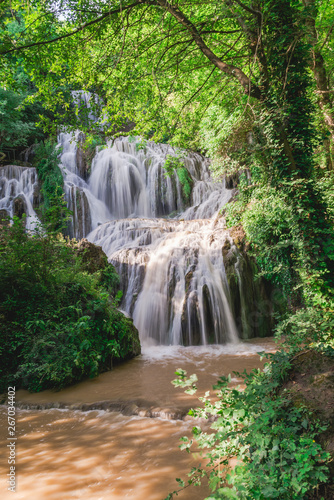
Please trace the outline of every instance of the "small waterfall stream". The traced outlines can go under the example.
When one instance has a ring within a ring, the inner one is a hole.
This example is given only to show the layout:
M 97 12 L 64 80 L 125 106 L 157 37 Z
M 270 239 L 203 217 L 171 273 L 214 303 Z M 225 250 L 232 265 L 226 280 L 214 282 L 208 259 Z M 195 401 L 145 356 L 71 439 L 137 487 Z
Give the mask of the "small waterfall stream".
M 127 138 L 119 138 L 105 148 L 97 152 L 92 162 L 90 176 L 86 181 L 78 168 L 78 143 L 81 135 L 78 131 L 74 136 L 67 133 L 60 133 L 58 146 L 62 148 L 60 160 L 64 178 L 66 195 L 73 214 L 71 234 L 78 238 L 85 236 L 92 242 L 101 246 L 121 276 L 123 291 L 122 310 L 133 317 L 135 326 L 139 329 L 141 341 L 147 344 L 186 345 L 204 345 L 210 343 L 237 342 L 238 335 L 231 311 L 228 285 L 225 274 L 222 250 L 225 240 L 229 237 L 224 227 L 223 219 L 217 217 L 219 209 L 230 199 L 231 193 L 222 183 L 214 183 L 210 177 L 207 160 L 194 152 L 182 159 L 193 183 L 191 199 L 188 203 L 176 172 L 168 178 L 164 169 L 166 155 L 175 153 L 170 146 L 148 142 L 142 150 Z
M 38 205 L 38 196 L 39 190 L 37 174 L 35 168 L 31 168 L 14 165 L 0 166 L 0 211 L 2 216 L 8 216 L 12 218 L 15 215 L 21 216 L 24 212 L 26 215 L 26 226 L 27 230 L 34 230 L 39 223 L 39 220 L 33 207 Z

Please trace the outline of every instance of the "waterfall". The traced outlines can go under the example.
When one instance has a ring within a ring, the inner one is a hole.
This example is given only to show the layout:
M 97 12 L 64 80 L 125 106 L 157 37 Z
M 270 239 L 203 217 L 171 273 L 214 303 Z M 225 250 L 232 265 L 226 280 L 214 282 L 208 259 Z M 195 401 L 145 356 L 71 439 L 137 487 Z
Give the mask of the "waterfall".
M 210 343 L 237 342 L 238 334 L 231 311 L 229 292 L 223 261 L 222 248 L 227 237 L 233 245 L 224 226 L 224 220 L 218 217 L 218 211 L 230 199 L 231 191 L 226 189 L 224 183 L 214 183 L 210 177 L 208 160 L 195 153 L 189 153 L 182 161 L 192 181 L 192 191 L 190 200 L 185 197 L 177 173 L 167 176 L 164 167 L 167 155 L 176 154 L 169 145 L 148 142 L 144 144 L 121 137 L 97 151 L 91 165 L 90 174 L 86 179 L 78 166 L 78 149 L 83 138 L 77 134 L 60 133 L 59 144 L 61 148 L 60 165 L 63 172 L 66 194 L 69 206 L 73 211 L 72 234 L 77 237 L 87 236 L 90 241 L 101 246 L 120 275 L 123 291 L 122 310 L 131 316 L 139 331 L 142 343 L 176 345 L 204 345 Z
M 221 249 L 227 236 L 222 219 L 183 221 L 162 219 L 138 219 L 117 220 L 100 226 L 89 235 L 90 240 L 101 246 L 120 274 L 124 292 L 122 307 L 133 317 L 136 326 L 141 334 L 141 340 L 161 344 L 197 344 L 220 343 L 237 340 L 237 332 L 229 305 L 229 295 Z
M 16 215 L 21 218 L 23 214 L 26 214 L 26 229 L 30 231 L 35 230 L 39 223 L 39 220 L 34 209 L 39 204 L 39 187 L 37 175 L 35 168 L 24 167 L 15 165 L 7 165 L 0 168 L 0 211 L 2 215 L 12 217 Z
M 230 191 L 224 188 L 224 184 L 211 182 L 208 166 L 208 161 L 199 155 L 191 152 L 184 160 L 184 165 L 187 169 L 193 182 L 191 205 L 185 199 L 180 181 L 177 175 L 167 176 L 163 167 L 168 154 L 174 155 L 174 150 L 168 145 L 149 142 L 144 149 L 137 150 L 135 142 L 130 142 L 128 138 L 118 138 L 112 144 L 97 152 L 92 162 L 90 175 L 87 181 L 83 179 L 77 165 L 78 144 L 80 132 L 75 134 L 63 133 L 59 134 L 59 145 L 62 149 L 60 166 L 63 172 L 66 193 L 70 208 L 75 212 L 76 206 L 76 197 L 84 195 L 87 200 L 83 218 L 89 218 L 91 230 L 109 220 L 136 217 L 159 217 L 175 215 L 188 220 L 212 217 L 230 198 Z M 74 232 L 74 237 L 82 236 Z M 76 212 L 73 218 L 77 219 Z M 87 227 L 85 234 L 89 232 Z
M 173 345 L 204 345 L 210 343 L 237 342 L 238 334 L 230 307 L 229 288 L 225 272 L 222 249 L 227 239 L 233 247 L 233 242 L 224 226 L 224 219 L 219 216 L 219 209 L 230 200 L 231 194 L 223 182 L 215 184 L 210 177 L 208 160 L 195 153 L 187 153 L 181 160 L 190 177 L 192 189 L 190 198 L 184 194 L 178 174 L 167 176 L 164 167 L 167 155 L 175 155 L 173 148 L 165 144 L 146 143 L 122 137 L 97 150 L 90 166 L 84 158 L 84 135 L 79 131 L 75 133 L 60 132 L 58 139 L 60 166 L 63 175 L 65 195 L 70 209 L 73 213 L 68 234 L 77 238 L 87 237 L 91 242 L 101 246 L 120 275 L 123 292 L 121 309 L 132 317 L 143 343 Z M 27 228 L 31 230 L 38 219 L 33 207 L 38 203 L 38 179 L 34 168 L 7 166 L 0 168 L 0 209 L 12 216 L 15 212 L 15 201 L 28 216 Z
M 92 194 L 90 187 L 82 177 L 83 174 L 78 167 L 78 143 L 80 139 L 80 133 L 79 131 L 74 134 L 68 133 L 60 133 L 58 137 L 58 147 L 61 152 L 59 166 L 62 172 L 64 179 L 64 189 L 69 208 L 73 213 L 72 219 L 69 230 L 71 236 L 79 239 L 84 237 L 94 228 L 112 218 L 110 213 L 104 202 L 100 200 Z

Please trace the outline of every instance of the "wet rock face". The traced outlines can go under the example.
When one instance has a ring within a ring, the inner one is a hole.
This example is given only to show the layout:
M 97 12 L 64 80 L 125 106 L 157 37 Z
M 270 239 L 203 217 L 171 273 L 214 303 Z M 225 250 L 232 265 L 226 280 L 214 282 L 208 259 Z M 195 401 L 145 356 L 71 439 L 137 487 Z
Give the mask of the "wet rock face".
M 246 253 L 249 251 L 250 247 L 249 242 L 247 241 L 245 232 L 242 226 L 243 225 L 239 225 L 231 228 L 229 231 L 230 234 L 234 244 L 240 252 Z
M 24 198 L 19 196 L 20 197 L 15 198 L 13 208 L 13 214 L 21 219 L 26 212 L 27 214 L 27 207 Z
M 20 153 L 20 157 L 21 161 L 25 163 L 25 164 L 30 163 L 31 164 L 36 154 L 36 150 L 37 150 L 39 144 L 32 144 Z
M 235 173 L 225 177 L 225 183 L 226 189 L 233 189 L 237 187 L 239 183 L 239 173 L 237 172 Z
M 0 209 L 0 225 L 8 225 L 9 223 L 9 219 L 7 218 L 11 216 L 10 215 L 8 211 L 4 209 Z
M 201 345 L 202 341 L 200 317 L 199 302 L 197 291 L 193 291 L 187 295 L 186 299 L 183 304 L 183 307 L 181 319 L 181 323 L 182 341 L 183 345 Z
M 32 205 L 35 210 L 38 209 L 42 201 L 41 188 L 40 182 L 38 182 L 35 186 L 33 192 L 33 198 Z
M 124 359 L 132 359 L 132 358 L 141 354 L 141 346 L 139 338 L 139 334 L 137 328 L 134 326 L 133 321 L 131 318 L 126 318 L 127 328 L 127 342 L 129 346 L 129 350 L 128 353 Z
M 235 189 L 239 186 L 240 178 L 243 174 L 248 179 L 250 179 L 250 171 L 247 169 L 242 169 L 229 175 L 225 177 L 225 185 L 226 189 Z
M 253 258 L 248 255 L 249 245 L 245 238 L 245 233 L 240 225 L 229 230 L 231 238 L 229 241 L 225 241 L 222 251 L 224 258 L 224 263 L 230 295 L 231 306 L 238 330 L 239 334 L 242 339 L 248 339 L 256 337 L 264 337 L 272 335 L 274 326 L 274 312 L 281 310 L 285 302 L 281 292 L 263 278 L 255 278 L 259 271 Z
M 10 223 L 10 214 L 4 209 L 0 209 L 0 246 L 3 240 L 4 241 L 5 236 L 4 233 L 4 229 L 6 226 L 8 227 Z M 1 318 L 0 321 L 1 323 Z
M 87 197 L 86 193 L 79 187 L 71 186 L 68 192 L 68 208 L 73 212 L 72 218 L 69 225 L 68 232 L 69 237 L 75 237 L 79 239 L 83 238 L 90 232 L 92 223 L 91 214 Z
M 5 196 L 6 190 L 7 181 L 6 180 L 4 177 L 0 177 L 0 198 L 3 198 Z
M 80 132 L 77 138 L 76 162 L 77 169 L 80 177 L 86 181 L 88 179 L 89 173 L 89 164 L 88 166 L 87 156 L 85 151 L 83 145 L 85 141 L 85 135 L 81 132 Z
M 89 206 L 86 194 L 83 192 L 79 192 L 77 198 L 77 217 L 78 233 L 78 237 L 84 237 L 91 228 L 91 217 L 90 213 Z

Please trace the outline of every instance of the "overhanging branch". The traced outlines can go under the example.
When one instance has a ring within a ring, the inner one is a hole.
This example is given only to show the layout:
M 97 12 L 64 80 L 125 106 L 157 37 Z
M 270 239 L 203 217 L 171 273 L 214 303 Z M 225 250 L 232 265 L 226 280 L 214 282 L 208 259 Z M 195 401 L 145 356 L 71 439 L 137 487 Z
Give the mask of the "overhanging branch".
M 187 18 L 181 10 L 177 7 L 172 5 L 166 0 L 156 0 L 152 1 L 146 0 L 141 1 L 149 1 L 150 4 L 155 4 L 167 10 L 177 21 L 188 29 L 194 41 L 202 52 L 218 69 L 224 73 L 237 79 L 244 89 L 247 94 L 257 99 L 261 99 L 261 92 L 259 88 L 251 83 L 250 79 L 241 69 L 230 64 L 228 64 L 221 60 L 206 44 L 197 29 Z
M 138 0 L 130 5 L 124 6 L 120 6 L 119 8 L 110 10 L 106 12 L 97 18 L 82 25 L 78 28 L 68 33 L 59 36 L 49 40 L 45 40 L 24 45 L 15 47 L 5 51 L 0 52 L 0 55 L 4 55 L 8 54 L 12 52 L 24 50 L 34 47 L 38 46 L 51 44 L 70 37 L 84 30 L 89 27 L 99 23 L 110 16 L 116 14 L 120 13 L 122 11 L 128 10 L 138 5 L 142 5 L 144 3 L 140 0 Z

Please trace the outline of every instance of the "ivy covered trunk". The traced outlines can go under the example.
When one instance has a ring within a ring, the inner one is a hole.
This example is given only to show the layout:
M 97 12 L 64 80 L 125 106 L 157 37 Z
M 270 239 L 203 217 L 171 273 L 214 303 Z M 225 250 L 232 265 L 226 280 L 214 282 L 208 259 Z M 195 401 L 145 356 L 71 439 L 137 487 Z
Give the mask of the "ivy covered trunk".
M 266 173 L 269 184 L 281 192 L 292 204 L 295 214 L 295 226 L 293 230 L 295 237 L 300 240 L 299 250 L 292 257 L 302 280 L 305 285 L 317 283 L 318 292 L 324 292 L 334 285 L 334 263 L 333 230 L 326 209 L 326 205 L 317 188 L 317 182 L 314 176 L 314 151 L 316 144 L 316 133 L 313 121 L 314 107 L 310 97 L 310 88 L 311 82 L 309 73 L 310 57 L 310 46 L 303 36 L 303 18 L 298 5 L 294 5 L 288 0 L 282 0 L 279 2 L 273 1 L 267 6 L 270 10 L 264 33 L 267 40 L 266 65 L 259 80 L 263 81 L 261 103 L 262 112 L 258 122 L 264 138 L 267 151 L 266 162 Z

